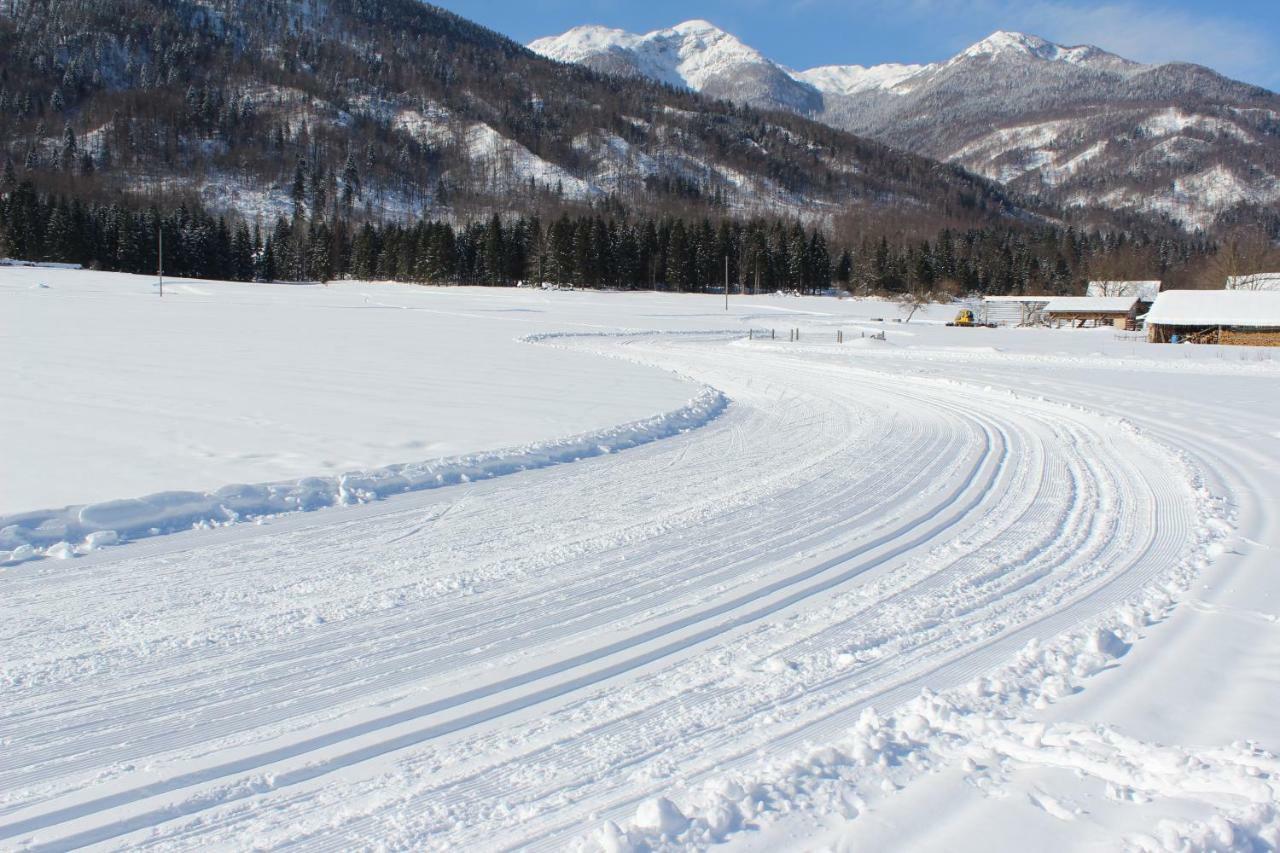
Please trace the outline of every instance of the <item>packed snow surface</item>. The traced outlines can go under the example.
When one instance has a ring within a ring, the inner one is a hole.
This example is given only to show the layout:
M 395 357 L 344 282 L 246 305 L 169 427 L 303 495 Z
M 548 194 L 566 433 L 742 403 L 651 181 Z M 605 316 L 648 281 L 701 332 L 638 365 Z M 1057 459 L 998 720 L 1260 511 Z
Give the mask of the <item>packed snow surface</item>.
M 162 397 L 203 430 L 190 385 L 219 385 L 218 364 L 253 331 L 342 378 L 333 338 L 408 383 L 438 376 L 431 402 L 456 400 L 497 458 L 567 441 L 583 456 L 403 493 L 396 488 L 318 509 L 140 539 L 101 529 L 0 567 L 0 848 L 581 850 L 1025 849 L 1029 837 L 1044 849 L 1271 849 L 1279 843 L 1280 583 L 1273 568 L 1280 543 L 1280 365 L 1266 349 L 1151 345 L 1113 330 L 947 329 L 956 306 L 938 306 L 901 324 L 889 302 L 734 295 L 726 312 L 722 297 L 478 290 L 354 284 L 322 288 L 182 284 L 216 295 L 151 314 L 146 281 L 63 271 L 37 291 L 6 290 L 6 337 L 37 321 L 98 336 L 102 351 L 85 384 L 128 370 L 132 351 L 101 331 L 109 319 L 137 334 L 190 312 L 183 335 L 151 342 L 184 353 L 193 373 L 137 370 L 122 385 L 135 409 Z M 5 464 L 27 483 L 113 426 L 99 403 L 84 412 L 33 409 L 62 442 L 5 454 Z M 5 381 L 6 409 L 87 393 L 52 344 Z M 268 388 L 287 409 L 308 386 L 272 385 L 269 370 L 244 371 L 211 408 L 233 422 Z M 370 372 L 334 390 L 379 435 L 399 386 Z M 124 446 L 96 482 L 124 484 L 143 442 Z M 590 454 L 583 436 L 616 436 L 640 424 L 642 441 Z M 461 449 L 414 447 L 388 464 L 419 468 Z M 455 351 L 445 372 L 430 344 L 440 335 Z M 84 363 L 93 352 L 67 335 L 58 342 Z M 584 375 L 607 404 L 570 389 Z M 244 482 L 268 482 L 267 465 L 245 471 Z M 557 418 L 530 427 L 543 400 Z M 430 404 L 405 415 L 429 426 Z

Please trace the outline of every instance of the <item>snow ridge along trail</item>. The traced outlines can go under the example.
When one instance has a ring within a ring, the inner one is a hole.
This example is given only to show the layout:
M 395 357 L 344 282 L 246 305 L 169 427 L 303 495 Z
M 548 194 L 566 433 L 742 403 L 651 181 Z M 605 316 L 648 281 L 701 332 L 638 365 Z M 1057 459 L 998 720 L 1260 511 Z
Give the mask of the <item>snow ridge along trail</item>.
M 716 390 L 705 388 L 680 408 L 644 419 L 557 440 L 538 442 L 507 449 L 347 472 L 339 476 L 313 477 L 269 483 L 228 485 L 211 492 L 167 491 L 141 497 L 0 516 L 0 527 L 10 551 L 0 550 L 0 565 L 55 555 L 66 556 L 88 553 L 103 544 L 115 544 L 120 538 L 137 539 L 203 526 L 215 526 L 285 513 L 302 512 L 374 500 L 403 493 L 444 487 L 577 461 L 589 457 L 618 452 L 701 427 L 722 413 L 728 401 Z
M 805 743 L 836 741 L 871 705 L 883 710 L 991 671 L 1032 640 L 1048 640 L 1124 602 L 1201 547 L 1204 507 L 1173 453 L 1105 416 L 1036 399 L 711 337 L 636 335 L 555 339 L 555 344 L 674 370 L 722 391 L 732 402 L 721 416 L 697 430 L 614 455 L 250 527 L 197 532 L 100 551 L 51 571 L 11 570 L 0 577 L 14 617 L 0 628 L 5 657 L 0 673 L 0 844 L 52 849 L 89 844 L 166 848 L 248 844 L 346 849 L 370 843 L 447 849 L 558 846 L 607 820 L 629 821 L 640 804 Z M 732 833 L 747 817 L 738 813 L 712 834 Z

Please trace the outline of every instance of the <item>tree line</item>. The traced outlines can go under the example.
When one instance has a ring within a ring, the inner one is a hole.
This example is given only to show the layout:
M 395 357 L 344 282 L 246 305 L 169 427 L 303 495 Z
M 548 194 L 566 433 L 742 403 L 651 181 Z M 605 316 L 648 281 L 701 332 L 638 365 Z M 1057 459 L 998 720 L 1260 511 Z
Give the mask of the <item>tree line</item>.
M 0 253 L 24 259 L 75 263 L 104 270 L 140 273 L 156 272 L 162 238 L 165 270 L 171 275 L 242 281 L 325 281 L 341 278 L 379 279 L 436 284 L 510 285 L 523 280 L 587 287 L 642 288 L 705 291 L 724 284 L 726 268 L 733 283 L 750 278 L 752 286 L 813 292 L 830 287 L 833 265 L 823 232 L 784 221 L 689 220 L 672 216 L 638 219 L 563 214 L 545 224 L 539 216 L 491 216 L 457 225 L 446 221 L 423 219 L 411 224 L 352 222 L 344 218 L 280 217 L 269 227 L 211 214 L 197 204 L 180 204 L 169 211 L 85 202 L 77 197 L 39 193 L 25 180 L 0 196 Z
M 324 281 L 347 278 L 438 284 L 511 285 L 521 280 L 587 287 L 705 292 L 721 288 L 727 278 L 735 289 L 813 293 L 835 287 L 867 293 L 1076 293 L 1091 278 L 1169 278 L 1215 250 L 1209 242 L 1083 232 L 1075 229 L 992 227 L 941 231 L 935 238 L 904 243 L 860 233 L 833 233 L 789 219 L 633 215 L 624 209 L 561 211 L 559 215 L 495 214 L 458 223 L 426 218 L 409 223 L 359 221 L 343 216 L 281 216 L 269 225 L 211 213 L 194 201 L 166 209 L 84 201 L 80 196 L 41 192 L 7 168 L 0 178 L 0 254 L 26 259 L 76 263 L 98 269 L 138 273 L 156 272 L 159 244 L 163 237 L 165 272 L 178 276 L 243 281 Z

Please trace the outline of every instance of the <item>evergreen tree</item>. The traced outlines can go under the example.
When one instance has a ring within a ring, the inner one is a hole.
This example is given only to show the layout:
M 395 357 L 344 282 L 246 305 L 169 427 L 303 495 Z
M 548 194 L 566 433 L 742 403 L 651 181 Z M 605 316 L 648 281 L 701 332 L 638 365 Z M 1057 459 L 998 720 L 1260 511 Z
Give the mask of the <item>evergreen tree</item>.
M 295 167 L 290 194 L 293 205 L 293 215 L 295 219 L 302 215 L 306 198 L 306 164 L 304 159 L 298 158 Z
M 78 148 L 76 138 L 73 130 L 68 124 L 64 129 L 59 156 L 62 172 L 72 173 L 78 158 Z
M 342 190 L 341 195 L 342 206 L 347 216 L 351 215 L 355 200 L 360 196 L 360 177 L 352 154 L 348 153 L 341 175 Z

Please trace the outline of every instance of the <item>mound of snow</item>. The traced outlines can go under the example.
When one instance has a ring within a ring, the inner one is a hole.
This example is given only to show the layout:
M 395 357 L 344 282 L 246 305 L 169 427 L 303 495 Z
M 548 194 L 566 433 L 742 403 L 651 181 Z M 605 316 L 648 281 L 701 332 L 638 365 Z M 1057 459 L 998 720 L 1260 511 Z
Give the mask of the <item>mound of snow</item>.
M 652 831 L 667 837 L 676 836 L 689 827 L 689 821 L 677 806 L 665 796 L 645 801 L 638 807 L 635 820 L 635 826 L 642 830 Z

